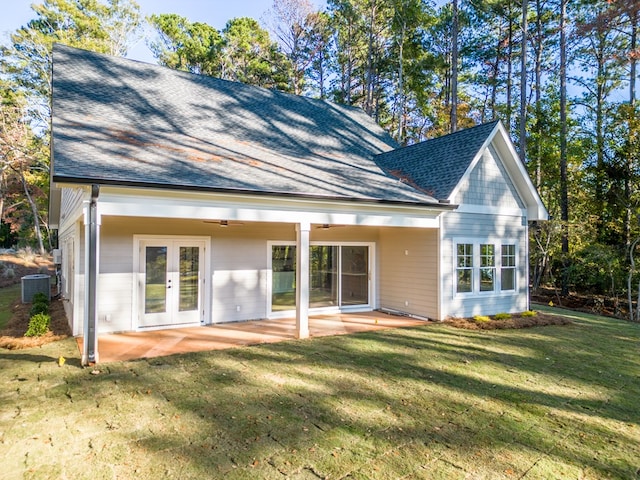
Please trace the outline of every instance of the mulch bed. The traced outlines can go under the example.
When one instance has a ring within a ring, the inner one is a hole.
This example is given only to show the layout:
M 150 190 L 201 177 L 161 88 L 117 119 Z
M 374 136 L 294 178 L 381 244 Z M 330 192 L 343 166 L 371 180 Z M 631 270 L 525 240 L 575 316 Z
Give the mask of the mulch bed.
M 512 318 L 501 320 L 492 319 L 487 322 L 480 322 L 476 321 L 472 318 L 452 318 L 445 321 L 446 324 L 456 328 L 460 328 L 474 330 L 516 329 L 552 325 L 567 325 L 572 323 L 568 318 L 551 315 L 538 312 L 536 316 L 530 317 L 525 317 L 513 314 Z
M 62 300 L 56 299 L 51 300 L 49 313 L 51 317 L 50 331 L 45 335 L 38 337 L 23 337 L 28 327 L 31 304 L 22 304 L 21 299 L 17 299 L 11 307 L 12 317 L 0 332 L 0 348 L 13 349 L 20 349 L 36 347 L 67 338 L 71 333 L 64 311 Z M 22 276 L 37 274 L 43 274 L 55 275 L 51 258 L 35 256 L 28 258 L 13 254 L 0 254 L 0 262 L 3 266 L 1 274 L 9 267 L 13 273 L 12 275 L 0 275 L 0 288 L 6 287 L 21 283 Z
M 12 306 L 13 315 L 3 330 L 0 330 L 0 348 L 4 348 L 13 350 L 37 347 L 69 337 L 71 333 L 65 314 L 62 300 L 58 299 L 52 299 L 49 312 L 51 318 L 50 331 L 45 335 L 38 337 L 23 337 L 28 327 L 31 304 L 22 304 L 19 298 Z

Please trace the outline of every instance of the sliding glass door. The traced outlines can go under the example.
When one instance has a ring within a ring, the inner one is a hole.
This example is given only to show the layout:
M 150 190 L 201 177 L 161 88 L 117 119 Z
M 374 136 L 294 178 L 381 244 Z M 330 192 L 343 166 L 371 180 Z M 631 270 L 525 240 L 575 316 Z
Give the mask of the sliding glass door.
M 341 284 L 342 286 L 341 305 L 354 305 L 367 304 L 369 296 L 369 285 L 368 246 L 343 246 L 341 249 L 342 253 L 341 262 Z
M 309 298 L 310 308 L 317 308 L 369 305 L 370 286 L 369 245 L 337 245 L 311 245 L 310 250 L 310 281 Z M 295 309 L 296 295 L 295 273 L 296 269 L 296 245 L 271 245 L 271 311 L 275 312 Z

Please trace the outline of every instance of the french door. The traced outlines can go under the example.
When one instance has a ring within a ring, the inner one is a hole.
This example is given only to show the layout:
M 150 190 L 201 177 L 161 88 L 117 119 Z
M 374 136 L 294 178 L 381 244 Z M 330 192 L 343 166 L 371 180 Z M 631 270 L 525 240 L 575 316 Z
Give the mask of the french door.
M 157 327 L 199 323 L 203 318 L 203 308 L 204 258 L 205 240 L 166 238 L 155 238 L 139 240 L 139 262 L 138 327 Z

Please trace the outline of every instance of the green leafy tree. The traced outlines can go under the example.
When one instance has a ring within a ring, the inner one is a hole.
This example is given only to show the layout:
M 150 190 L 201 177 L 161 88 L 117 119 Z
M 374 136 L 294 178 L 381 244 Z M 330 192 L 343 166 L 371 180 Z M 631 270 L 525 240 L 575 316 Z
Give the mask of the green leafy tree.
M 39 4 L 32 5 L 35 17 L 11 35 L 9 44 L 0 47 L 0 73 L 3 80 L 1 113 L 2 129 L 0 133 L 0 183 L 2 190 L 2 221 L 11 223 L 13 230 L 19 230 L 22 242 L 33 241 L 43 253 L 45 242 L 41 229 L 46 227 L 46 213 L 48 190 L 49 158 L 49 131 L 52 58 L 52 45 L 56 42 L 109 54 L 124 55 L 140 26 L 139 6 L 131 0 L 109 0 L 105 2 L 94 0 L 46 0 Z
M 149 23 L 159 32 L 159 38 L 150 43 L 150 48 L 160 64 L 171 68 L 188 71 L 192 73 L 219 76 L 222 71 L 222 48 L 223 42 L 220 33 L 214 28 L 204 23 L 192 23 L 187 19 L 175 14 L 163 14 L 149 16 Z
M 266 17 L 269 28 L 274 35 L 282 53 L 287 57 L 291 66 L 289 83 L 291 92 L 298 95 L 303 93 L 307 69 L 314 60 L 316 52 L 324 47 L 323 42 L 324 38 L 321 34 L 322 25 L 316 25 L 323 20 L 314 10 L 312 3 L 308 0 L 274 0 L 273 4 Z
M 290 63 L 285 56 L 279 50 L 277 44 L 272 41 L 268 32 L 261 27 L 256 20 L 246 17 L 229 20 L 222 32 L 223 41 L 222 54 L 222 78 L 268 88 L 272 88 L 284 91 L 289 91 Z

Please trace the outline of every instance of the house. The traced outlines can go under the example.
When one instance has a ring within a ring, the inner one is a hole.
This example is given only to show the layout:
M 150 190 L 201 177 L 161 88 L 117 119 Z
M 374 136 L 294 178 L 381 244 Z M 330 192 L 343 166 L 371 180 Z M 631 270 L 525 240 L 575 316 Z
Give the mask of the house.
M 96 360 L 96 334 L 296 316 L 297 336 L 308 337 L 308 313 L 385 309 L 430 319 L 521 311 L 528 309 L 528 222 L 547 219 L 548 215 L 501 122 L 493 122 L 401 149 L 363 110 L 63 46 L 53 46 L 52 141 L 50 227 L 57 230 L 61 254 L 61 292 L 74 335 L 85 335 L 84 363 Z

